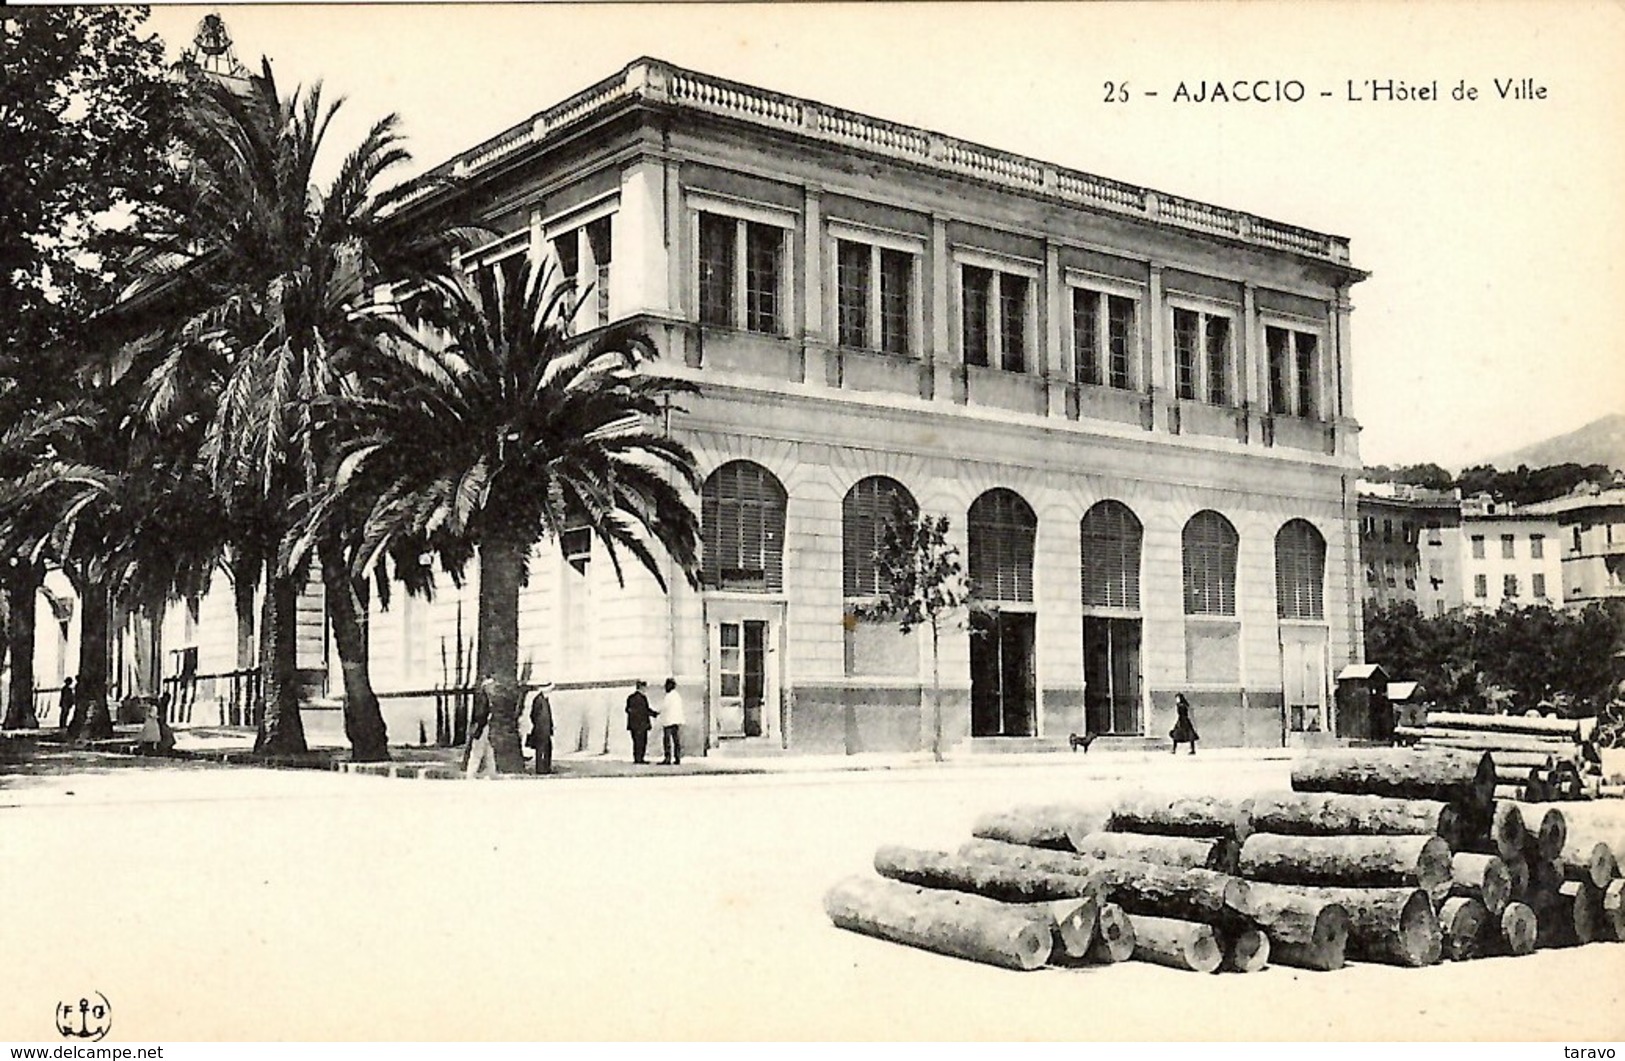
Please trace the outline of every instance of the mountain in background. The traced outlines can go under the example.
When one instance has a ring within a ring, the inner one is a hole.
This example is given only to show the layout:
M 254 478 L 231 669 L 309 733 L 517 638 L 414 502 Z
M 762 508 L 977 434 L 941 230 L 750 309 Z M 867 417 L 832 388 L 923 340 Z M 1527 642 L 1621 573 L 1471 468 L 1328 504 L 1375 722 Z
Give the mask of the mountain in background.
M 1499 470 L 1511 470 L 1523 465 L 1533 468 L 1547 467 L 1567 463 L 1584 465 L 1603 464 L 1617 470 L 1625 470 L 1625 414 L 1610 414 L 1573 431 L 1530 444 L 1474 463 L 1492 465 Z

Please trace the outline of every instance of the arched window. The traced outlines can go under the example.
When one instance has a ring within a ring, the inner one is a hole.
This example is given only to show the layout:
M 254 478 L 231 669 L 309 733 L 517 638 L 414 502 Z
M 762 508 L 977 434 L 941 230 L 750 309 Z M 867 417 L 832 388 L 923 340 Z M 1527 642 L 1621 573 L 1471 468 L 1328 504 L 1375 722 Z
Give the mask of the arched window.
M 1305 620 L 1324 620 L 1324 604 L 1325 542 L 1319 531 L 1304 519 L 1293 519 L 1281 527 L 1275 542 L 1276 582 L 1278 617 L 1282 619 Z
M 783 590 L 783 551 L 786 505 L 786 493 L 776 477 L 765 468 L 751 461 L 738 460 L 722 465 L 707 478 L 702 488 L 703 578 L 707 587 L 758 592 L 778 592 Z
M 1033 602 L 1033 569 L 1036 517 L 1030 506 L 1016 493 L 1004 488 L 997 488 L 982 494 L 972 505 L 968 513 L 969 577 L 978 594 L 986 600 L 1022 603 Z
M 1142 529 L 1139 521 L 1128 507 L 1116 500 L 1104 500 L 1089 508 L 1081 523 L 1082 602 L 1085 607 L 1136 609 L 1140 608 L 1140 589 L 1139 582 Z
M 1198 513 L 1187 522 L 1182 533 L 1185 612 L 1189 615 L 1211 615 L 1232 616 L 1236 614 L 1235 585 L 1239 536 L 1229 521 L 1215 511 L 1207 510 Z
M 885 525 L 900 512 L 911 518 L 919 511 L 916 501 L 903 485 L 888 477 L 871 476 L 856 483 L 845 496 L 842 509 L 843 595 L 848 598 L 879 596 L 890 588 L 873 556 L 880 544 Z

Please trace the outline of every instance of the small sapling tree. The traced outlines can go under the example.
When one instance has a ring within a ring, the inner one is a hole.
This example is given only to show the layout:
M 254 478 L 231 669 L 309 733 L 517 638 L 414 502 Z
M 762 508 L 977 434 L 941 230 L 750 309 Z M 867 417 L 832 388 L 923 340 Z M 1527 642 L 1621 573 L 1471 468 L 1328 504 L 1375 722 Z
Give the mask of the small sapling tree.
M 873 556 L 881 575 L 882 593 L 875 601 L 858 607 L 855 613 L 860 620 L 896 623 L 904 636 L 921 627 L 929 628 L 931 636 L 932 754 L 937 761 L 943 759 L 943 720 L 940 675 L 940 637 L 945 628 L 953 628 L 962 612 L 971 605 L 971 593 L 956 547 L 948 541 L 949 519 L 922 514 L 899 502 L 883 528 Z

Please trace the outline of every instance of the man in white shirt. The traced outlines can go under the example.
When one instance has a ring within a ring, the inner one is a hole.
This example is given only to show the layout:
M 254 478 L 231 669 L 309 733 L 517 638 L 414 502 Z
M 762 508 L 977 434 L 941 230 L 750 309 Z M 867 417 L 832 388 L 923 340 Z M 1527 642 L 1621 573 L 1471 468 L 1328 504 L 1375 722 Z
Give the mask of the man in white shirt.
M 662 765 L 681 765 L 681 737 L 680 728 L 686 720 L 683 700 L 677 689 L 675 678 L 668 677 L 664 686 L 665 694 L 658 714 L 662 723 L 663 755 Z

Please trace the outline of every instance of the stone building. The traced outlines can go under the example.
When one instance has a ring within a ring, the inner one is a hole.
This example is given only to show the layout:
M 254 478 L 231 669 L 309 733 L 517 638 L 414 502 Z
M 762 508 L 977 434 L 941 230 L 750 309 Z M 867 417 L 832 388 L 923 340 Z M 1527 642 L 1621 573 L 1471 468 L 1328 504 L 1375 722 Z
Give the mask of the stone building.
M 1571 495 L 1526 507 L 1528 512 L 1557 522 L 1554 550 L 1560 558 L 1562 600 L 1566 605 L 1578 608 L 1594 602 L 1625 599 L 1625 489 L 1616 486 L 1608 489 L 1586 488 Z
M 1463 604 L 1461 538 L 1462 513 L 1459 491 L 1435 491 L 1409 485 L 1361 481 L 1359 489 L 1360 548 L 1364 581 L 1364 599 L 1368 605 L 1385 606 L 1408 600 L 1425 615 L 1441 615 Z
M 1561 607 L 1565 600 L 1558 520 L 1532 506 L 1518 506 L 1481 497 L 1463 499 L 1461 537 L 1462 602 L 1470 608 L 1495 609 L 1504 605 Z
M 521 609 L 522 654 L 533 680 L 553 680 L 559 750 L 625 748 L 619 708 L 633 679 L 676 677 L 690 706 L 689 745 L 715 750 L 869 751 L 925 748 L 930 743 L 928 637 L 856 619 L 853 608 L 877 592 L 872 546 L 894 502 L 944 516 L 986 607 L 941 644 L 947 742 L 1023 747 L 1081 733 L 1160 738 L 1172 726 L 1174 694 L 1186 693 L 1206 743 L 1278 745 L 1334 730 L 1329 676 L 1361 655 L 1357 426 L 1350 405 L 1350 288 L 1367 275 L 1351 264 L 1347 240 L 644 59 L 440 166 L 448 178 L 403 207 L 409 217 L 470 203 L 500 237 L 462 259 L 471 271 L 548 258 L 579 283 L 578 329 L 635 320 L 661 349 L 652 370 L 692 380 L 702 391 L 666 418 L 701 461 L 704 586 L 664 595 L 644 572 L 628 569 L 622 586 L 584 532 L 538 546 Z M 425 602 L 403 598 L 372 619 L 374 677 L 395 741 L 414 742 L 473 633 L 475 586 Z

